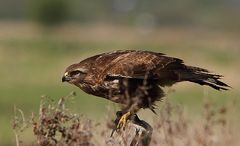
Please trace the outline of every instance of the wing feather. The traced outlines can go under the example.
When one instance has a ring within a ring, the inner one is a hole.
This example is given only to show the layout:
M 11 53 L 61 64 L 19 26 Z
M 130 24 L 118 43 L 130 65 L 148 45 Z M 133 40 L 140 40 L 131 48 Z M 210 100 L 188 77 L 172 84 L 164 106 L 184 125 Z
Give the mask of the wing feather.
M 144 79 L 159 79 L 161 71 L 162 70 L 169 64 L 176 62 L 182 63 L 182 60 L 176 58 L 168 57 L 163 54 L 159 53 L 155 53 L 146 51 L 137 51 L 133 52 L 130 52 L 123 54 L 120 55 L 111 61 L 111 62 L 104 71 L 107 76 L 105 76 L 109 79 L 110 78 L 114 79 L 119 78 L 125 78 Z

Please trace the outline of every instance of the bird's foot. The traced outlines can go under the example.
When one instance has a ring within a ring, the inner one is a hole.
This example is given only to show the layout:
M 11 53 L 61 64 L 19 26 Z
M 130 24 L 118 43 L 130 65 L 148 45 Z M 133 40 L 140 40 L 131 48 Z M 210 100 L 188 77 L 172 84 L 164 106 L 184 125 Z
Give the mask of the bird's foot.
M 117 113 L 116 111 L 116 115 L 117 117 L 114 122 L 115 124 L 115 125 L 112 131 L 111 136 L 112 137 L 114 133 L 115 132 L 121 129 L 122 128 L 124 129 L 126 125 L 127 121 L 127 120 L 131 120 L 132 116 L 130 112 L 128 112 L 124 114 L 123 113 L 122 111 L 118 111 Z
M 123 114 L 118 122 L 117 127 L 115 128 L 119 129 L 123 128 L 124 129 L 126 125 L 127 121 L 131 115 L 130 111 L 129 113 L 128 111 L 127 113 Z

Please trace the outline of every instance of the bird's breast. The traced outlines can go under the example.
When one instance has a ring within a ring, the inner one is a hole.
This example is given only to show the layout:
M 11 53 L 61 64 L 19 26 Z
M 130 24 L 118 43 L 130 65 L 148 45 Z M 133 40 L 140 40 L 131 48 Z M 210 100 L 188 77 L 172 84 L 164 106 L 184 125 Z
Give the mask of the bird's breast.
M 107 100 L 112 92 L 110 92 L 114 89 L 118 88 L 117 81 L 114 81 L 114 83 L 110 82 L 112 83 L 106 82 L 102 82 L 102 84 L 96 84 L 82 83 L 77 85 L 78 87 L 86 93 L 100 97 L 107 98 Z M 116 92 L 115 90 L 113 91 Z

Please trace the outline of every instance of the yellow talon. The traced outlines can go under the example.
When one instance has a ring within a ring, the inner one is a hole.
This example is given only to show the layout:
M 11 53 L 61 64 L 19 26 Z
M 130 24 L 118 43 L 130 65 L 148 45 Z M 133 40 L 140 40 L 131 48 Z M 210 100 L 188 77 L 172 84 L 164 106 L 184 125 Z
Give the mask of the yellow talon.
M 128 112 L 123 115 L 121 117 L 118 123 L 117 128 L 118 129 L 122 128 L 120 127 L 125 127 L 127 122 L 128 118 L 131 114 L 132 113 Z

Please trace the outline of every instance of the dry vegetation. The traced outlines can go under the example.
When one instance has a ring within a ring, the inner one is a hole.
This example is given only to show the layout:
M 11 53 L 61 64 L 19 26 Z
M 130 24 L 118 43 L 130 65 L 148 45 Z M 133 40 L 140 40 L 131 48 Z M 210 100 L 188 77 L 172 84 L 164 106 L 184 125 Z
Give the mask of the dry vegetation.
M 154 127 L 154 132 L 152 141 L 153 145 L 176 146 L 217 146 L 234 145 L 233 136 L 231 132 L 229 120 L 227 119 L 228 109 L 225 107 L 216 108 L 213 103 L 205 103 L 203 106 L 203 113 L 201 117 L 195 122 L 189 120 L 185 115 L 183 108 L 178 106 L 174 107 L 169 103 L 167 103 L 164 109 L 160 111 L 160 116 L 159 120 L 155 122 Z
M 27 126 L 31 126 L 33 133 L 36 138 L 33 143 L 34 145 L 45 146 L 53 146 L 58 145 L 62 146 L 69 145 L 88 146 L 92 146 L 93 144 L 91 140 L 92 138 L 91 125 L 91 121 L 83 120 L 82 116 L 77 115 L 70 112 L 65 106 L 65 100 L 74 95 L 74 93 L 68 96 L 60 98 L 58 102 L 55 102 L 51 99 L 47 97 L 43 97 L 40 104 L 39 113 L 36 117 L 33 113 L 30 120 L 26 121 L 24 117 L 23 112 L 19 110 L 21 116 L 19 118 L 16 114 L 13 123 L 13 129 L 15 130 L 16 138 L 16 142 L 18 146 L 21 142 L 19 139 L 19 133 Z
M 39 113 L 37 114 L 33 114 L 30 118 L 26 119 L 23 112 L 19 109 L 15 108 L 15 116 L 13 122 L 13 127 L 16 138 L 16 145 L 20 145 L 25 143 L 21 139 L 22 132 L 27 128 L 31 128 L 35 138 L 32 141 L 32 145 L 36 145 L 43 146 L 47 145 L 51 146 L 56 145 L 62 146 L 73 145 L 83 146 L 106 145 L 106 143 L 109 139 L 112 127 L 112 120 L 109 120 L 105 123 L 97 124 L 92 121 L 87 120 L 85 116 L 80 116 L 71 112 L 69 108 L 66 107 L 66 102 L 76 93 L 73 93 L 68 96 L 60 98 L 59 101 L 55 101 L 48 97 L 43 97 L 40 104 Z M 203 105 L 202 115 L 197 121 L 193 121 L 187 118 L 187 114 L 181 106 L 176 106 L 167 101 L 166 102 L 160 111 L 158 120 L 156 120 L 152 126 L 154 130 L 152 135 L 151 146 L 160 146 L 158 145 L 167 146 L 214 146 L 237 145 L 238 141 L 233 129 L 234 128 L 229 117 L 229 112 L 231 112 L 235 105 L 231 103 L 227 106 L 217 108 L 213 103 L 207 102 Z M 111 119 L 115 117 L 107 117 Z M 129 130 L 128 128 L 124 130 Z

